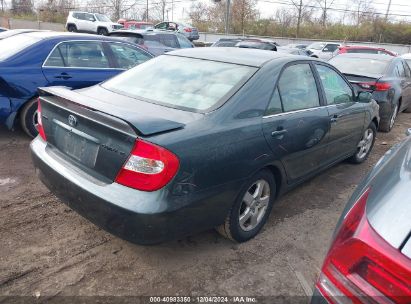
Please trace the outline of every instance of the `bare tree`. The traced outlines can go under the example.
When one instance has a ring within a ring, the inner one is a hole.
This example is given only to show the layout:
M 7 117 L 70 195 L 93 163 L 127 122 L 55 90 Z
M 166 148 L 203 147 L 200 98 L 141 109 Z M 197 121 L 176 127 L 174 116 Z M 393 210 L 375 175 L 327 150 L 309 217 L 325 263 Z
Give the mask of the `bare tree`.
M 234 32 L 239 33 L 244 33 L 247 23 L 255 21 L 258 15 L 258 12 L 256 8 L 256 0 L 233 0 L 232 5 L 231 22 Z
M 322 25 L 324 27 L 326 27 L 327 23 L 327 15 L 328 11 L 335 1 L 336 0 L 315 0 L 320 6 L 322 10 L 322 17 L 321 15 Z
M 301 24 L 304 19 L 305 19 L 312 14 L 312 8 L 310 7 L 311 1 L 295 0 L 290 0 L 294 7 L 297 13 L 297 18 L 296 33 L 296 37 L 299 37 Z

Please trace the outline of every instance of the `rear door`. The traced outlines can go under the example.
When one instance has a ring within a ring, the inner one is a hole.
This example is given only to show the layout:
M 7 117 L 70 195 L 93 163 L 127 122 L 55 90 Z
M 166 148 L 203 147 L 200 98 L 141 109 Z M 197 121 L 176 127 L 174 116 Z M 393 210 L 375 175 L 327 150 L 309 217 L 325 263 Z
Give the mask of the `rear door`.
M 411 85 L 410 70 L 408 66 L 405 62 L 405 61 L 402 60 L 396 63 L 396 72 L 400 80 L 400 84 L 402 91 L 402 103 L 400 111 L 406 108 L 410 104 L 411 94 Z
M 324 65 L 316 62 L 315 66 L 319 76 L 320 82 L 324 92 L 329 118 L 331 125 L 330 134 L 328 140 L 327 158 L 329 162 L 333 162 L 354 152 L 364 130 L 365 114 L 365 106 L 355 101 L 354 93 L 351 87 L 341 75 L 335 70 L 329 66 Z
M 312 66 L 306 62 L 301 62 L 287 66 L 281 74 L 267 110 L 266 114 L 263 118 L 263 129 L 265 137 L 272 150 L 274 155 L 282 162 L 287 174 L 289 183 L 295 183 L 314 172 L 318 169 L 325 154 L 326 148 L 326 141 L 330 123 L 327 110 L 323 105 L 321 99 L 320 91 L 313 73 Z
M 43 73 L 48 81 L 50 86 L 66 86 L 75 89 L 90 86 L 101 82 L 119 73 L 119 69 L 115 68 L 111 59 L 104 50 L 102 42 L 98 41 L 70 41 L 60 43 L 53 49 L 43 65 L 42 69 Z

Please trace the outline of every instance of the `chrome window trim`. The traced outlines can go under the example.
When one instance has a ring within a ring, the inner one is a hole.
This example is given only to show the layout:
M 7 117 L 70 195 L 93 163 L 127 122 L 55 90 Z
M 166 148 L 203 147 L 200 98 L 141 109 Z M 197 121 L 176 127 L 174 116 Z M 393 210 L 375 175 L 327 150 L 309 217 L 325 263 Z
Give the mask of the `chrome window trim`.
M 291 111 L 285 112 L 269 115 L 264 116 L 261 118 L 265 119 L 273 117 L 282 116 L 290 114 L 298 113 L 303 112 L 313 111 L 317 109 L 324 108 L 332 107 L 337 106 L 334 104 L 332 105 L 328 105 L 315 107 L 303 109 Z

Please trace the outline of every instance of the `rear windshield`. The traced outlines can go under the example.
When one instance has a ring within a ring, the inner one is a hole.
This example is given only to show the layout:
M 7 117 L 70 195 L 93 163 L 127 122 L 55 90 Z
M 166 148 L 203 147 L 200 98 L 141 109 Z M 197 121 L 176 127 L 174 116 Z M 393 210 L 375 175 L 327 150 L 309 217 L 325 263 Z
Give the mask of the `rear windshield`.
M 0 61 L 7 59 L 12 56 L 16 54 L 26 48 L 36 43 L 42 39 L 40 38 L 31 36 L 23 34 L 19 34 L 19 35 L 14 36 L 1 40 L 0 41 Z
M 328 61 L 342 72 L 346 74 L 361 75 L 367 76 L 368 75 L 380 75 L 384 74 L 389 62 L 385 60 L 380 60 L 365 58 L 360 58 L 340 56 L 335 57 Z
M 102 84 L 104 88 L 129 96 L 155 103 L 175 108 L 196 112 L 206 112 L 216 108 L 224 102 L 242 85 L 254 74 L 258 68 L 233 64 L 191 58 L 172 56 L 160 56 L 125 72 L 109 80 Z
M 309 44 L 311 45 L 307 46 L 307 49 L 322 50 L 324 48 L 325 44 L 323 43 L 312 43 L 314 44 Z

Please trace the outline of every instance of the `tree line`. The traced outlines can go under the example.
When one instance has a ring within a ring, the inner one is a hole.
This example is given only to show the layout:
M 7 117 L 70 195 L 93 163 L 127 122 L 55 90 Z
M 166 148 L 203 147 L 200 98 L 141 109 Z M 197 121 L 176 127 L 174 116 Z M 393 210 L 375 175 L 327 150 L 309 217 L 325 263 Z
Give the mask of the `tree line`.
M 410 20 L 411 16 L 390 14 L 377 11 L 369 0 L 347 0 L 345 8 L 335 4 L 335 0 L 290 0 L 284 1 L 264 0 L 268 3 L 286 3 L 287 5 L 276 6 L 272 12 L 259 12 L 257 5 L 259 0 L 231 0 L 229 20 L 229 32 L 233 34 L 322 39 L 363 41 L 407 44 L 411 44 L 411 23 L 404 18 Z M 156 22 L 171 18 L 170 6 L 171 0 L 150 0 L 148 8 L 142 0 L 103 0 L 99 1 L 89 0 L 35 0 L 11 0 L 10 6 L 5 6 L 5 0 L 0 0 L 1 14 L 8 16 L 50 22 L 57 22 L 64 23 L 70 10 L 85 10 L 107 14 L 115 21 L 121 18 L 152 21 Z M 210 0 L 210 2 L 194 1 L 188 14 L 192 24 L 203 32 L 214 32 L 223 33 L 225 29 L 227 0 Z

